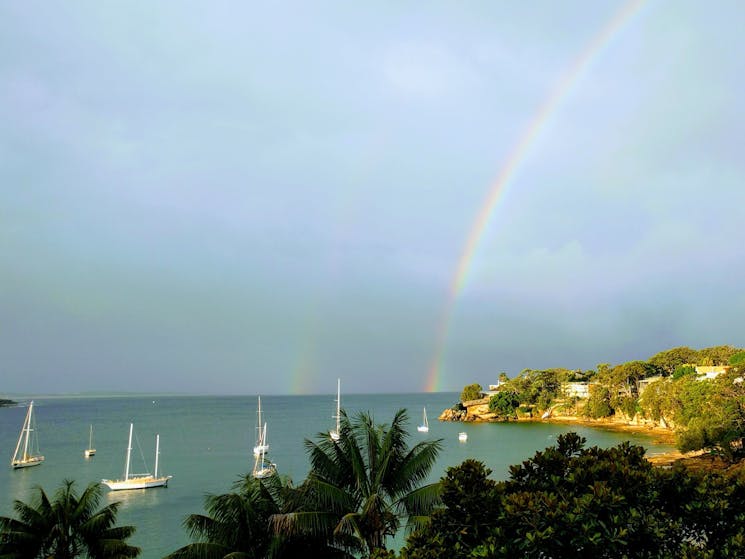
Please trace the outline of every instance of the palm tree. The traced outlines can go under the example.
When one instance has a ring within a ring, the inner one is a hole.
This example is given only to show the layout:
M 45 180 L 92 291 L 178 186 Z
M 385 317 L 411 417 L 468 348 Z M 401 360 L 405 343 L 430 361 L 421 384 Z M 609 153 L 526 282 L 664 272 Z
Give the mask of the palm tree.
M 165 559 L 221 559 L 228 556 L 235 559 L 258 559 L 267 556 L 274 536 L 269 529 L 269 517 L 279 511 L 278 499 L 284 484 L 277 475 L 263 480 L 256 479 L 248 473 L 233 485 L 234 492 L 217 495 L 208 495 L 205 499 L 205 505 L 208 515 L 193 514 L 186 517 L 184 524 L 192 539 L 196 541 L 173 552 Z
M 340 439 L 334 442 L 326 433 L 319 434 L 317 442 L 306 440 L 305 444 L 310 456 L 311 470 L 306 481 L 298 490 L 297 500 L 288 512 L 275 514 L 272 520 L 276 531 L 281 534 L 293 536 L 307 535 L 324 536 L 340 548 L 350 552 L 369 555 L 376 550 L 385 550 L 386 537 L 395 535 L 404 519 L 408 528 L 414 528 L 422 524 L 439 502 L 439 483 L 423 485 L 442 446 L 441 440 L 419 442 L 410 449 L 406 441 L 409 435 L 405 428 L 408 417 L 405 409 L 396 413 L 390 425 L 375 425 L 370 413 L 360 413 L 352 421 L 342 412 Z
M 294 538 L 273 533 L 270 522 L 272 515 L 285 512 L 289 506 L 295 507 L 297 491 L 288 479 L 275 475 L 261 479 L 254 478 L 252 474 L 245 474 L 232 485 L 233 492 L 217 495 L 208 495 L 205 499 L 206 515 L 193 514 L 186 517 L 184 525 L 194 542 L 183 547 L 168 555 L 166 559 L 258 559 L 269 557 L 280 559 L 295 557 L 334 557 L 335 550 L 329 548 L 323 538 Z
M 19 500 L 14 501 L 14 509 L 18 518 L 0 517 L 0 559 L 33 559 L 40 558 L 71 559 L 83 556 L 93 559 L 125 559 L 137 557 L 141 549 L 125 542 L 136 530 L 133 526 L 115 526 L 119 502 L 112 503 L 97 511 L 102 494 L 101 485 L 91 482 L 80 496 L 76 493 L 73 480 L 64 480 L 51 501 L 41 487 L 36 488 L 37 492 L 29 505 Z

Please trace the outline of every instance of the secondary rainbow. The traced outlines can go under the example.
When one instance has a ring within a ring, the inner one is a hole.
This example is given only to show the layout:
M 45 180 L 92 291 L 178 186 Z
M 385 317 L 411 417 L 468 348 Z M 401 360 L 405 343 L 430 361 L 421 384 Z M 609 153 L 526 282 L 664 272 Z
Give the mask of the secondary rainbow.
M 558 81 L 536 112 L 512 149 L 490 189 L 471 227 L 452 279 L 436 334 L 435 351 L 430 363 L 425 390 L 434 391 L 440 388 L 442 362 L 454 308 L 458 298 L 466 285 L 471 266 L 480 243 L 492 220 L 499 201 L 503 198 L 530 153 L 531 149 L 565 100 L 597 58 L 605 51 L 612 41 L 640 10 L 646 0 L 631 0 L 623 5 L 600 31 L 594 35 L 588 44 Z

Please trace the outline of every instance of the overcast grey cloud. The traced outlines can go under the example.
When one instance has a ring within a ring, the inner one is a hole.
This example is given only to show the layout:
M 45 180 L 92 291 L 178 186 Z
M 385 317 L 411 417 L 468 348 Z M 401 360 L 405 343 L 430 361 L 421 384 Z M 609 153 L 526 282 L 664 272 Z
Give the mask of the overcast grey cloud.
M 551 366 L 582 368 L 650 356 L 671 346 L 745 345 L 739 322 L 745 311 L 742 225 L 745 212 L 745 101 L 745 7 L 739 2 L 600 1 L 408 4 L 191 2 L 63 3 L 3 2 L 0 13 L 0 392 L 163 391 L 198 393 L 274 393 L 331 392 L 339 376 L 346 391 L 422 391 L 433 355 L 442 355 L 439 388 L 458 390 L 468 382 L 490 383 L 500 372 Z M 540 132 L 498 203 L 473 258 L 465 288 L 449 308 L 451 284 L 469 233 L 495 179 L 532 119 L 600 30 L 629 6 L 634 13 L 595 54 Z M 439 349 L 438 327 L 449 312 L 449 331 Z

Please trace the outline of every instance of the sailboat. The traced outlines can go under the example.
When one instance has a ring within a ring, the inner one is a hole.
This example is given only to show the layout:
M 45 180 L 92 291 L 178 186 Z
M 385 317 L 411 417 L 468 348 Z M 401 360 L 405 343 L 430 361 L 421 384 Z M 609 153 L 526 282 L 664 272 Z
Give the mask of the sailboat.
M 336 412 L 334 416 L 332 416 L 336 421 L 335 429 L 329 431 L 330 438 L 334 441 L 338 441 L 340 437 L 340 417 L 341 419 L 340 410 L 340 379 L 337 379 L 337 389 L 336 408 Z
M 262 424 L 261 405 L 261 400 L 259 395 L 258 400 L 258 406 L 257 437 L 256 444 L 253 449 L 254 456 L 258 456 L 269 451 L 269 446 L 266 442 L 266 423 Z
M 34 466 L 41 464 L 45 460 L 44 456 L 39 453 L 38 444 L 38 440 L 35 431 L 35 422 L 33 418 L 33 401 L 31 401 L 28 408 L 11 463 L 12 468 L 16 469 Z
M 266 422 L 260 432 L 263 431 L 262 445 L 260 445 L 260 449 L 258 454 L 255 453 L 255 462 L 252 473 L 253 477 L 260 479 L 268 477 L 272 475 L 276 472 L 276 465 L 268 461 L 265 456 L 268 445 L 266 442 Z
M 89 437 L 89 443 L 88 447 L 84 452 L 84 457 L 87 458 L 94 456 L 96 454 L 96 450 L 97 449 L 93 448 L 92 441 L 92 425 L 90 426 Z
M 124 478 L 120 480 L 110 480 L 104 479 L 100 482 L 105 485 L 112 491 L 117 490 L 143 489 L 155 487 L 165 487 L 172 476 L 158 476 L 159 440 L 159 435 L 156 436 L 155 468 L 154 473 L 130 474 L 130 461 L 132 446 L 133 425 L 131 422 L 130 427 Z
M 416 428 L 420 432 L 428 432 L 429 430 L 428 420 L 426 412 L 426 407 L 424 407 L 423 410 L 423 423 Z

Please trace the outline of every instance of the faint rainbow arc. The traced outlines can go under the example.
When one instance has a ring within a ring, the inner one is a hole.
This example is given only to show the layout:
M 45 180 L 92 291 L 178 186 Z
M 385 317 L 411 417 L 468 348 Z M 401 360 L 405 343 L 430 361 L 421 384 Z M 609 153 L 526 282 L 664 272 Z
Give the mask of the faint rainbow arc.
M 646 0 L 630 0 L 623 5 L 600 31 L 596 33 L 574 62 L 562 76 L 541 105 L 510 152 L 479 210 L 470 230 L 450 285 L 448 295 L 436 333 L 436 344 L 434 354 L 430 362 L 425 391 L 436 391 L 440 382 L 442 361 L 455 305 L 465 286 L 470 269 L 479 245 L 490 223 L 498 203 L 525 161 L 536 141 L 560 106 L 580 79 L 617 34 L 640 10 Z

